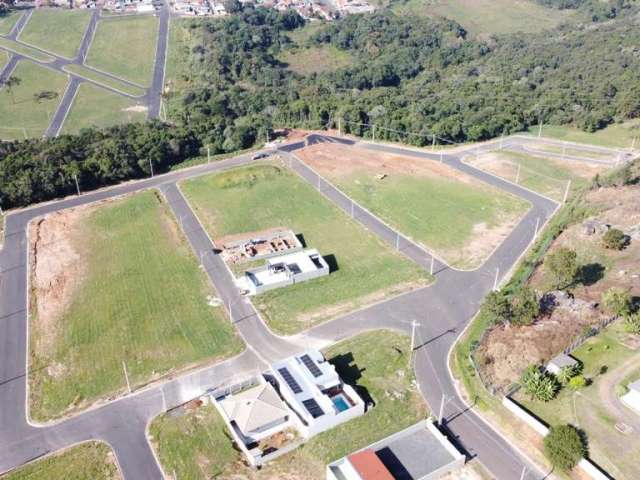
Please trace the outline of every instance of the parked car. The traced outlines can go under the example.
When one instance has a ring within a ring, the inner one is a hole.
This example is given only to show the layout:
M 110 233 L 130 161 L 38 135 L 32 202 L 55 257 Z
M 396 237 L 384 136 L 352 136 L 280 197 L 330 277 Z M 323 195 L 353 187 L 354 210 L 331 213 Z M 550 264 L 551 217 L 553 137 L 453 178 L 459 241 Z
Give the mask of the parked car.
M 257 153 L 252 156 L 252 160 L 256 160 L 268 157 L 270 154 L 266 152 L 261 152 Z

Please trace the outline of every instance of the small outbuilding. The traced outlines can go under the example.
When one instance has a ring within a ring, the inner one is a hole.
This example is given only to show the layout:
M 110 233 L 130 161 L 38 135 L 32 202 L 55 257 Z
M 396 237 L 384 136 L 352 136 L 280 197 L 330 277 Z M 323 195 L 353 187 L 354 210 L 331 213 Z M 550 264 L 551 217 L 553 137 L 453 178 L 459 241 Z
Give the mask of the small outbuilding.
M 628 385 L 629 391 L 625 395 L 621 397 L 622 402 L 627 406 L 633 410 L 640 415 L 640 379 Z
M 560 373 L 564 368 L 569 367 L 576 367 L 579 363 L 576 359 L 566 354 L 562 353 L 555 357 L 547 364 L 546 369 L 549 373 L 556 375 Z

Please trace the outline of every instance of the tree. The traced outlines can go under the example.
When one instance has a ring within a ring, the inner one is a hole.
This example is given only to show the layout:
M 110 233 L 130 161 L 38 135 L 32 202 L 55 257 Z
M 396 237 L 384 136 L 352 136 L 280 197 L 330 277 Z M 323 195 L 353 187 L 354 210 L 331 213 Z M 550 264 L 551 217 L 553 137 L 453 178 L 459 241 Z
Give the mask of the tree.
M 609 310 L 613 315 L 627 317 L 632 313 L 632 299 L 629 290 L 626 290 L 619 287 L 612 287 L 602 293 L 602 302 L 607 310 Z
M 627 241 L 627 237 L 622 231 L 618 229 L 612 228 L 607 231 L 603 236 L 602 241 L 606 249 L 622 250 L 626 245 Z
M 483 309 L 490 317 L 490 322 L 493 324 L 509 324 L 511 317 L 511 304 L 508 298 L 503 291 L 491 291 L 486 297 L 483 305 Z
M 232 14 L 242 12 L 243 8 L 242 3 L 238 0 L 224 0 L 223 4 L 227 13 Z
M 512 323 L 519 325 L 530 325 L 539 314 L 540 310 L 540 303 L 536 293 L 533 289 L 528 286 L 524 286 L 516 293 L 512 299 L 511 305 L 512 315 Z
M 13 88 L 16 86 L 20 85 L 22 80 L 18 77 L 11 75 L 0 83 L 0 86 L 4 86 L 7 90 L 11 96 L 12 100 L 12 103 L 16 104 L 15 103 L 14 93 Z
M 544 439 L 544 453 L 554 467 L 558 468 L 564 471 L 570 471 L 587 453 L 587 448 L 579 431 L 574 427 L 570 425 L 560 425 L 551 427 L 549 434 Z
M 575 281 L 580 269 L 577 260 L 577 256 L 576 251 L 563 247 L 548 255 L 544 262 L 553 279 L 554 287 L 560 289 L 570 287 Z

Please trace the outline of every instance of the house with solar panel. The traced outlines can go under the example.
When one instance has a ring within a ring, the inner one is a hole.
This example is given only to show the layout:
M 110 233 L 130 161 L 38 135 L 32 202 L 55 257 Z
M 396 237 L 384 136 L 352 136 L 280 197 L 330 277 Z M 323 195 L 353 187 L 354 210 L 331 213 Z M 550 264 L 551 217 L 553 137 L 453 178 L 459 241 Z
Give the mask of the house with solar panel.
M 308 438 L 364 414 L 365 408 L 364 402 L 350 385 L 344 383 L 336 371 L 335 367 L 325 359 L 321 352 L 314 350 L 310 350 L 300 355 L 293 356 L 273 364 L 271 373 L 275 379 L 276 387 L 282 398 L 295 414 L 294 418 L 298 424 L 298 430 L 302 436 Z

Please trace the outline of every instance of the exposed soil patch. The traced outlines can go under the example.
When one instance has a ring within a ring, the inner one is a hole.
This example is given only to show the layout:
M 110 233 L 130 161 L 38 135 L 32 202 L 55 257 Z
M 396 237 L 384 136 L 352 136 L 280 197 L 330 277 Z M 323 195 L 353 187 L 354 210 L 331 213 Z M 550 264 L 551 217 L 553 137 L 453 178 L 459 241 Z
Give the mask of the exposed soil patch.
M 130 112 L 142 113 L 146 113 L 148 109 L 146 106 L 142 105 L 135 105 L 123 109 L 123 111 Z

